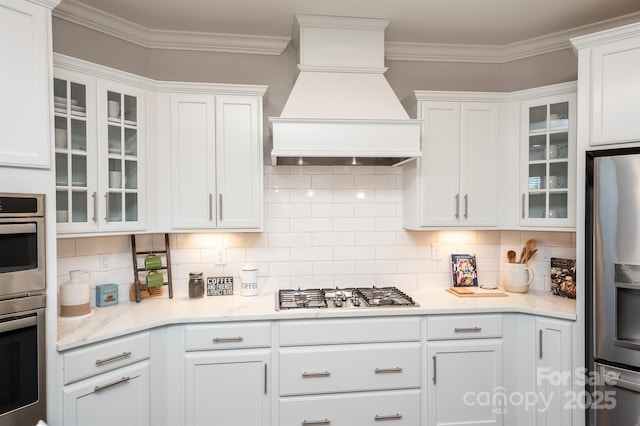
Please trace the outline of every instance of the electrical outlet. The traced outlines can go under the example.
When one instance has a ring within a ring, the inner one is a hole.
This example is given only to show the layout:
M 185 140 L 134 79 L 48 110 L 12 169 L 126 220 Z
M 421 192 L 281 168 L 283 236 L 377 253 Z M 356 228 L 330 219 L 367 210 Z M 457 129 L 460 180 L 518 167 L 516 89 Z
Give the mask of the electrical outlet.
M 103 271 L 110 271 L 112 268 L 112 263 L 111 256 L 108 254 L 101 254 L 100 257 L 100 270 Z
M 441 245 L 437 243 L 432 243 L 431 246 L 431 259 L 434 260 L 441 260 Z
M 551 253 L 551 248 L 549 247 L 539 247 L 539 249 L 538 254 L 541 261 L 550 261 Z
M 223 248 L 217 248 L 216 251 L 217 249 L 215 260 L 215 264 L 218 265 L 225 265 L 226 263 L 226 250 Z

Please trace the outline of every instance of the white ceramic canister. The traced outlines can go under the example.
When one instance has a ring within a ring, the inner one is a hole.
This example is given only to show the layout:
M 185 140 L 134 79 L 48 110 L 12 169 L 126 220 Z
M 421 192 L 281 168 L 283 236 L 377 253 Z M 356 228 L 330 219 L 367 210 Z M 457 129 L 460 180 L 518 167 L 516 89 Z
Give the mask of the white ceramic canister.
M 530 285 L 534 278 L 534 272 L 527 264 L 513 263 L 505 263 L 501 275 L 501 284 L 505 291 L 517 293 L 526 293 L 528 290 Z
M 258 294 L 258 283 L 257 278 L 258 268 L 251 265 L 245 265 L 239 272 L 240 276 L 241 286 L 241 296 L 254 296 Z
M 72 317 L 84 315 L 91 313 L 90 302 L 90 289 L 91 277 L 89 272 L 80 270 L 69 271 L 70 279 L 69 281 L 61 284 L 60 289 L 60 317 Z

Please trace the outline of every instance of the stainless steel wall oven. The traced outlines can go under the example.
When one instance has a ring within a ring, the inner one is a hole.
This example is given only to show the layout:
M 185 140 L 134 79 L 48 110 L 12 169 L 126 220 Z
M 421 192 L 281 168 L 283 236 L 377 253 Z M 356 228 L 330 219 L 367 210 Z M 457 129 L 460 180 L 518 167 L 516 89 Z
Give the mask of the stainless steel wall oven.
M 44 194 L 14 194 L 0 193 L 0 424 L 9 426 L 18 425 L 34 425 L 40 420 L 46 420 L 45 324 L 46 288 Z

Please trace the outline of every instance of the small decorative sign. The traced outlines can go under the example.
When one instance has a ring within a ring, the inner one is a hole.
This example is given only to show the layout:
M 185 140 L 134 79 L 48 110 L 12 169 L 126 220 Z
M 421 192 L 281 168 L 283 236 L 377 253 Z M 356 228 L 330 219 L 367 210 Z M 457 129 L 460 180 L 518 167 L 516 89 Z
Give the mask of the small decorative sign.
M 233 276 L 227 277 L 207 277 L 207 295 L 210 296 L 233 295 Z

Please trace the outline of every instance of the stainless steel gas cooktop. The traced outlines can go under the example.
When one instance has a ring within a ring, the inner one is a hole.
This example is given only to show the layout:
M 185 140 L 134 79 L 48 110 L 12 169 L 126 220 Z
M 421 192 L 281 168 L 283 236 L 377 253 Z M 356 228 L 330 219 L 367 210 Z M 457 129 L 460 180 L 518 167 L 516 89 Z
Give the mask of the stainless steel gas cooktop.
M 342 288 L 330 289 L 306 289 L 302 290 L 282 289 L 276 294 L 276 310 L 311 308 L 347 308 L 374 307 L 378 308 L 387 307 L 404 307 L 419 306 L 412 298 L 395 287 L 377 287 Z

